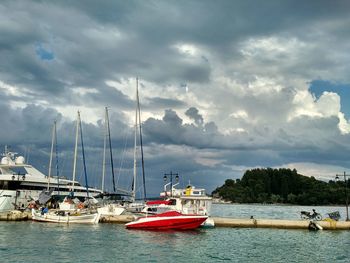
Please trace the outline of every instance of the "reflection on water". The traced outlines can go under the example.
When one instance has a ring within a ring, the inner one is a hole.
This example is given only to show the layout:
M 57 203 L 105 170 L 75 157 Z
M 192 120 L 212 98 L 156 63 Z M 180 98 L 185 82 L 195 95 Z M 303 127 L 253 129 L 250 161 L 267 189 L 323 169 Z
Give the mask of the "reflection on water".
M 145 243 L 150 243 L 162 245 L 169 245 L 171 246 L 176 245 L 176 242 L 183 242 L 180 240 L 185 239 L 193 239 L 194 236 L 203 235 L 205 234 L 204 230 L 199 229 L 195 230 L 186 230 L 182 231 L 176 230 L 156 230 L 158 231 L 151 230 L 129 229 L 127 230 L 126 230 L 131 237 L 137 239 L 139 239 L 140 242 Z

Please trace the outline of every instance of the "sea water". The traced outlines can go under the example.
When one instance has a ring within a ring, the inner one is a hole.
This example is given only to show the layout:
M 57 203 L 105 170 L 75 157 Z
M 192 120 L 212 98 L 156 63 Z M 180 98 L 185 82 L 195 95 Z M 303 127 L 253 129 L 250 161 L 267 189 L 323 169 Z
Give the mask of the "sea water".
M 111 224 L 85 225 L 66 225 L 32 222 L 0 222 L 0 262 L 188 262 L 320 262 L 350 262 L 350 231 L 320 231 L 314 232 L 306 230 L 260 229 L 244 228 L 225 228 L 203 229 L 192 231 L 157 231 L 127 230 L 123 225 Z M 291 206 L 227 205 L 213 205 L 213 213 L 227 215 L 239 216 L 237 209 L 243 211 L 248 217 L 254 212 L 254 217 L 259 218 L 271 216 L 276 217 L 276 212 L 286 216 L 287 212 L 298 208 Z M 317 207 L 316 211 L 333 209 L 333 207 Z

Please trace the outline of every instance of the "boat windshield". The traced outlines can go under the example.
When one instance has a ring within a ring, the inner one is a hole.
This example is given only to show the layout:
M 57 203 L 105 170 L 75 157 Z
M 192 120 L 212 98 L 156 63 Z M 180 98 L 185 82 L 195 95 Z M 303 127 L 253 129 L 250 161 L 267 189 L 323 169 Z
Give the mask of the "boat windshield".
M 20 175 L 26 175 L 27 173 L 27 172 L 24 167 L 11 167 L 6 168 L 3 168 L 1 169 L 3 174 L 7 174 Z

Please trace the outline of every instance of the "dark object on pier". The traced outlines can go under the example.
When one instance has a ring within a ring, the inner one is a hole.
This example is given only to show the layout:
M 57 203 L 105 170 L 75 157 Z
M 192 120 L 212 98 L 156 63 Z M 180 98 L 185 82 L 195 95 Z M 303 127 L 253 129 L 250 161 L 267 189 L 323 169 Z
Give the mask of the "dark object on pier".
M 335 211 L 335 212 L 328 213 L 326 214 L 330 217 L 329 218 L 334 220 L 337 221 L 341 218 L 339 211 Z
M 319 221 L 323 219 L 322 218 L 321 214 L 317 213 L 315 210 L 314 208 L 312 213 L 307 211 L 301 211 L 300 213 L 301 219 L 307 220 L 305 219 L 311 220 L 315 220 Z
M 313 221 L 310 221 L 309 226 L 308 224 L 308 229 L 311 231 L 317 231 L 321 229 L 322 229 L 322 227 L 318 225 L 318 224 Z

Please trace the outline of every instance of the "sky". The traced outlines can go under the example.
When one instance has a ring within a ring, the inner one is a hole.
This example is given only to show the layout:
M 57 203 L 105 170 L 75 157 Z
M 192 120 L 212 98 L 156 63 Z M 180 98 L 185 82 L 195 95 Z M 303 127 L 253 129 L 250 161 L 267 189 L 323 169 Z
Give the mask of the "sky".
M 25 156 L 29 162 L 47 175 L 50 152 L 53 121 L 57 120 L 57 146 L 59 174 L 72 179 L 72 170 L 77 110 L 81 113 L 82 125 L 89 184 L 101 188 L 104 129 L 104 110 L 108 106 L 116 181 L 119 188 L 130 188 L 133 165 L 133 134 L 135 119 L 135 97 L 136 77 L 139 77 L 139 87 L 147 194 L 156 197 L 163 187 L 163 174 L 172 172 L 179 174 L 181 187 L 191 183 L 210 192 L 229 179 L 241 178 L 247 169 L 265 167 L 297 169 L 299 173 L 327 181 L 334 178 L 337 173 L 350 172 L 350 2 L 345 0 L 318 1 L 200 0 L 124 1 L 110 0 L 92 1 L 39 1 L 2 0 L 0 6 L 0 147 L 10 146 L 12 150 Z M 111 189 L 111 167 L 107 161 L 106 189 Z M 78 179 L 83 183 L 81 153 L 79 149 Z M 140 174 L 140 155 L 138 150 L 138 177 Z

